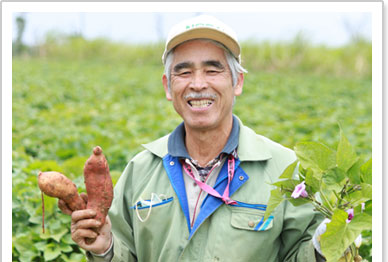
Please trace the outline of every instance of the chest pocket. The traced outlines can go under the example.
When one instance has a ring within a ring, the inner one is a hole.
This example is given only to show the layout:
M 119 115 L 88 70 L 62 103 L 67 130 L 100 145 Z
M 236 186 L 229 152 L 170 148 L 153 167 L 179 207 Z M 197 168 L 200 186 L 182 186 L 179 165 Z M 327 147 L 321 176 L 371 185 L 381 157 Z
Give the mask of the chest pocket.
M 244 208 L 232 207 L 231 224 L 232 228 L 254 231 L 265 231 L 270 230 L 273 226 L 273 221 L 274 217 L 272 215 L 266 220 L 264 220 L 264 211 Z
M 168 198 L 160 199 L 158 197 L 157 201 L 153 200 L 145 200 L 139 201 L 133 206 L 129 208 L 134 210 L 138 219 L 142 222 L 146 222 L 150 216 L 152 211 L 157 211 L 158 207 L 163 206 L 173 201 L 173 197 Z

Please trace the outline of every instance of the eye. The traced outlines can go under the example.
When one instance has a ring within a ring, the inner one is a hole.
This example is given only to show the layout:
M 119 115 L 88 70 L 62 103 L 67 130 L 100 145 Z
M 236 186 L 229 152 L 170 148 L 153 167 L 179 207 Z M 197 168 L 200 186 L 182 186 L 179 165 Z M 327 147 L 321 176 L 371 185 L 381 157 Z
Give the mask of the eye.
M 207 70 L 206 73 L 210 75 L 215 75 L 221 72 L 222 71 L 216 70 L 212 70 L 214 69 L 210 70 Z
M 181 77 L 187 77 L 191 75 L 191 71 L 182 71 L 177 73 L 174 75 Z

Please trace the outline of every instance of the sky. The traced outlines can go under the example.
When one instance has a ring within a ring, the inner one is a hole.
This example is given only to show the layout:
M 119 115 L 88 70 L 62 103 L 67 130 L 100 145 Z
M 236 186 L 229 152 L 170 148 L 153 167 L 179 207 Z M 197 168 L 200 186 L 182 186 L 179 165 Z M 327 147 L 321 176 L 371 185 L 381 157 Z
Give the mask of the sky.
M 52 31 L 67 33 L 80 33 L 88 39 L 92 39 L 100 37 L 106 38 L 116 41 L 130 43 L 139 43 L 154 42 L 165 39 L 171 26 L 186 18 L 201 14 L 213 15 L 233 28 L 237 33 L 239 40 L 274 41 L 291 41 L 298 33 L 302 33 L 305 38 L 314 44 L 323 44 L 329 46 L 340 46 L 347 43 L 354 34 L 359 34 L 367 39 L 371 39 L 372 31 L 372 14 L 364 12 L 217 12 L 133 12 L 129 13 L 73 12 L 60 13 L 56 12 L 14 12 L 13 17 L 13 38 L 16 38 L 16 26 L 15 20 L 17 16 L 24 16 L 26 24 L 23 40 L 26 44 L 32 45 L 42 42 L 46 33 Z

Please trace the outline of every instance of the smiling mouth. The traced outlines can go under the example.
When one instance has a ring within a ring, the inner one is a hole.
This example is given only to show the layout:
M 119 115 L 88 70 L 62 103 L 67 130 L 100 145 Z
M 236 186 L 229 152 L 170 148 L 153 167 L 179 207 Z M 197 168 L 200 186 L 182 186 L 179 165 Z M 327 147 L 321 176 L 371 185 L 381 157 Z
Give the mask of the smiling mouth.
M 203 108 L 208 107 L 212 104 L 213 104 L 214 101 L 213 100 L 205 99 L 203 100 L 192 100 L 188 101 L 188 103 L 191 107 L 196 108 Z

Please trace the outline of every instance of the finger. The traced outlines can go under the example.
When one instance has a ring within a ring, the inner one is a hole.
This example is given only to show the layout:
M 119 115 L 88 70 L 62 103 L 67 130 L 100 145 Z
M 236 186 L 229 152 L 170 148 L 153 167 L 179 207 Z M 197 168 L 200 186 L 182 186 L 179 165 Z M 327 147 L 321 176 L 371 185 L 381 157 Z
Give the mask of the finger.
M 111 223 L 108 216 L 107 215 L 105 224 L 99 229 L 97 238 L 96 238 L 94 242 L 90 244 L 90 242 L 86 241 L 85 240 L 85 245 L 87 245 L 88 249 L 93 252 L 97 254 L 101 254 L 106 252 L 109 248 L 111 246 L 112 238 L 111 227 Z
M 80 229 L 97 229 L 101 226 L 101 222 L 95 219 L 84 219 L 71 224 L 71 228 L 72 232 L 77 230 Z
M 58 199 L 58 207 L 64 214 L 71 215 L 73 211 L 71 210 L 65 202 L 66 201 L 64 201 L 60 199 Z
M 86 219 L 90 219 L 95 217 L 96 216 L 96 212 L 94 210 L 90 209 L 83 209 L 85 210 L 80 210 L 74 211 L 71 215 L 72 219 L 72 223 L 76 224 L 79 220 Z
M 95 231 L 88 229 L 79 229 L 71 233 L 72 239 L 72 240 L 78 244 L 81 248 L 87 249 L 87 246 L 85 242 L 85 238 L 95 239 L 98 235 Z
M 88 197 L 86 193 L 81 193 L 80 195 L 83 200 L 84 200 L 85 204 L 89 203 L 88 202 Z
M 111 233 L 111 223 L 109 217 L 110 216 L 106 216 L 105 223 L 101 228 L 99 231 L 100 234 L 106 236 L 110 235 Z

